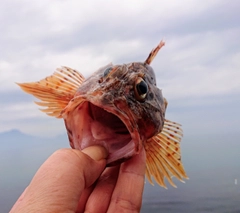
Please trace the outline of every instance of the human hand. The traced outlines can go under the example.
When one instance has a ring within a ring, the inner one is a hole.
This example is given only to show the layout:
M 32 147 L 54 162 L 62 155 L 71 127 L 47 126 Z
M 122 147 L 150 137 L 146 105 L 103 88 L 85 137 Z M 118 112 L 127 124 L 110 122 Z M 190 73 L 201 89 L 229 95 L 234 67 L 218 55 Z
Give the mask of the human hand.
M 145 151 L 143 150 L 131 159 L 123 163 L 119 166 L 111 167 L 105 169 L 106 163 L 107 152 L 103 147 L 97 146 L 92 146 L 81 151 L 72 149 L 62 149 L 57 151 L 45 161 L 45 162 L 39 169 L 28 186 L 19 198 L 9 213 L 45 212 L 43 213 L 62 212 L 96 212 L 100 213 L 109 212 L 139 212 L 141 207 L 143 189 L 144 185 L 145 163 Z

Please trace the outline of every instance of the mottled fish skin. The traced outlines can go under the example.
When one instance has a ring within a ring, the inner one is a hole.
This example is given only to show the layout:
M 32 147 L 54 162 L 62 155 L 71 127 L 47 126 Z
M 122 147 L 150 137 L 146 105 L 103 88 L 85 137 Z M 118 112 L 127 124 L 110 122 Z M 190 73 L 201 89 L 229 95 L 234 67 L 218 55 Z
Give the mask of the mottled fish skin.
M 77 71 L 67 67 L 60 68 L 50 76 L 37 82 L 18 84 L 24 91 L 35 96 L 42 101 L 35 103 L 46 108 L 40 109 L 48 115 L 64 119 L 65 124 L 71 147 L 80 150 L 86 147 L 97 144 L 104 146 L 108 151 L 107 165 L 112 166 L 120 163 L 139 153 L 143 147 L 146 151 L 146 176 L 152 184 L 152 176 L 158 184 L 166 188 L 165 177 L 173 187 L 175 185 L 172 180 L 173 176 L 183 182 L 183 178 L 188 178 L 184 170 L 181 160 L 180 142 L 183 134 L 180 124 L 165 119 L 165 114 L 167 106 L 167 100 L 163 97 L 162 92 L 157 86 L 154 72 L 150 64 L 161 48 L 165 43 L 161 41 L 157 47 L 152 50 L 145 62 L 136 62 L 120 65 L 109 64 L 101 68 L 86 79 Z
M 100 69 L 87 79 L 82 84 L 74 95 L 74 101 L 70 102 L 62 113 L 68 133 L 69 139 L 72 147 L 75 148 L 82 149 L 89 145 L 98 144 L 103 145 L 103 142 L 96 139 L 96 137 L 88 137 L 82 133 L 80 129 L 85 128 L 79 125 L 78 112 L 76 113 L 82 105 L 80 103 L 85 103 L 86 101 L 119 117 L 125 125 L 130 133 L 134 143 L 134 149 L 122 150 L 126 153 L 120 153 L 117 157 L 111 158 L 115 153 L 115 149 L 111 150 L 112 144 L 108 139 L 106 146 L 109 152 L 109 157 L 107 160 L 108 165 L 113 165 L 116 159 L 118 163 L 127 159 L 134 154 L 137 154 L 146 141 L 148 139 L 157 134 L 162 130 L 164 123 L 165 105 L 161 90 L 157 88 L 156 83 L 155 75 L 151 67 L 140 62 L 138 63 L 135 62 L 124 65 L 109 65 Z M 148 91 L 145 98 L 141 100 L 136 100 L 138 99 L 135 88 L 137 83 L 139 80 L 145 82 L 148 88 Z M 120 139 L 122 134 L 117 134 L 113 136 L 119 138 L 117 143 L 121 143 Z M 85 118 L 89 123 L 94 122 L 89 118 Z M 85 138 L 90 138 L 87 142 Z M 106 71 L 108 72 L 106 76 Z

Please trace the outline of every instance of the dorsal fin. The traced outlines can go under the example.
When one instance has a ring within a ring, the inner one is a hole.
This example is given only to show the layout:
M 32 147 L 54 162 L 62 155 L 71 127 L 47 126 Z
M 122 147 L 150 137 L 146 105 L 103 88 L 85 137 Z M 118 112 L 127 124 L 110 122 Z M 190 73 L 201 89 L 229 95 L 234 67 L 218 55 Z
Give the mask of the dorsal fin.
M 37 82 L 23 83 L 17 83 L 21 88 L 24 92 L 31 94 L 42 101 L 38 102 L 34 102 L 39 105 L 47 108 L 39 109 L 47 114 L 47 115 L 56 117 L 57 118 L 61 118 L 61 111 L 66 107 L 69 102 L 74 96 L 77 90 L 84 80 L 84 77 L 77 71 L 67 67 L 59 68 L 50 76 Z
M 164 180 L 164 176 L 172 186 L 176 187 L 172 180 L 172 176 L 174 176 L 181 181 L 184 182 L 183 179 L 184 178 L 188 179 L 183 167 L 181 160 L 180 142 L 183 135 L 180 123 L 179 124 L 165 119 L 164 126 L 162 132 L 155 136 L 147 140 L 145 145 L 146 155 L 146 175 L 150 183 L 153 185 L 152 176 L 160 186 L 166 187 Z
M 153 49 L 150 53 L 148 57 L 145 61 L 144 64 L 150 65 L 150 64 L 153 60 L 157 54 L 160 49 L 165 45 L 165 42 L 164 41 L 160 41 L 160 42 L 157 47 Z

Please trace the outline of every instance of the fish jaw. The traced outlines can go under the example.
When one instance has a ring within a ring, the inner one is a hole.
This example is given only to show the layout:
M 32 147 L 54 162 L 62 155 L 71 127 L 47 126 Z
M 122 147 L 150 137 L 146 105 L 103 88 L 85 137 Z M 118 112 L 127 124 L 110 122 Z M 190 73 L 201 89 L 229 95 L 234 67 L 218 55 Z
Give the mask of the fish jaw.
M 112 166 L 120 163 L 125 161 L 135 155 L 139 153 L 143 143 L 136 124 L 123 112 L 119 111 L 116 107 L 99 106 L 83 97 L 79 96 L 74 98 L 67 107 L 63 110 L 62 115 L 64 119 L 70 144 L 72 148 L 81 150 L 87 147 L 94 145 L 100 145 L 106 148 L 109 154 L 107 160 L 107 166 Z

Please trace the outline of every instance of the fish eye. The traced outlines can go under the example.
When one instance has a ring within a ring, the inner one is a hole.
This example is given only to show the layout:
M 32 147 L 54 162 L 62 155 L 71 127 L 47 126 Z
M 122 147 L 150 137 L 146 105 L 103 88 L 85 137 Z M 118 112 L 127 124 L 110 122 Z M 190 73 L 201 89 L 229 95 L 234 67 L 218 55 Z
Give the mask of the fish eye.
M 110 73 L 113 68 L 111 67 L 107 68 L 104 72 L 103 77 L 105 77 Z
M 146 82 L 141 78 L 138 78 L 135 84 L 135 93 L 136 99 L 140 101 L 144 99 L 146 97 L 148 90 L 148 86 Z

